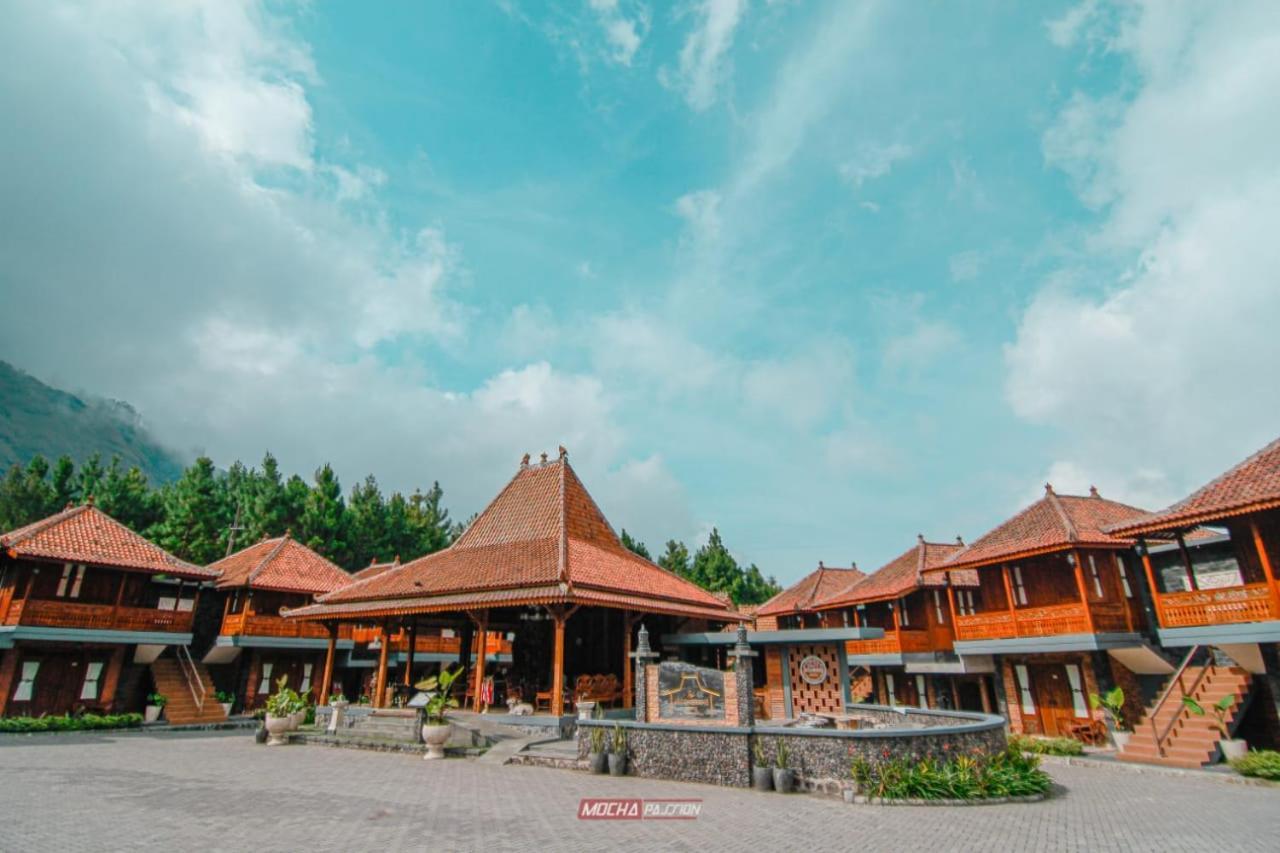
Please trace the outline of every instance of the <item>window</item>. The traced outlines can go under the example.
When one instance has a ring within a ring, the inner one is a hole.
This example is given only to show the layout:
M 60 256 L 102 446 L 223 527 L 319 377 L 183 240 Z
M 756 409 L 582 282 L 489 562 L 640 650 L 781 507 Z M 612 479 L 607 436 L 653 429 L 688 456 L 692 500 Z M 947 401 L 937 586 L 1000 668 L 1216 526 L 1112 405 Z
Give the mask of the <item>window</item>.
M 967 616 L 975 615 L 976 611 L 973 591 L 969 589 L 956 590 L 956 602 L 960 615 Z
M 1074 665 L 1065 665 L 1066 674 L 1072 690 L 1073 712 L 1075 717 L 1085 719 L 1089 718 L 1088 706 L 1085 700 L 1081 682 L 1080 669 Z
M 1096 598 L 1102 599 L 1104 595 L 1096 562 L 1094 554 L 1089 554 L 1088 559 L 1091 577 L 1093 584 Z
M 1020 566 L 1013 566 L 1012 571 L 1013 589 L 1016 602 L 1021 605 L 1028 605 L 1028 599 Z
M 67 591 L 69 579 L 71 575 L 73 567 L 71 563 L 65 563 L 63 571 L 58 586 L 54 595 L 60 598 L 65 597 Z
M 910 627 L 910 621 L 909 612 L 905 605 L 905 601 L 900 599 L 894 606 L 897 606 L 900 612 L 900 625 L 903 627 Z
M 313 663 L 305 663 L 303 667 L 303 677 L 298 693 L 306 693 L 311 685 L 313 667 Z
M 1127 567 L 1123 559 L 1119 553 L 1114 554 L 1117 572 L 1122 585 L 1125 598 L 1129 599 L 1133 599 L 1133 592 L 1127 574 Z
M 90 662 L 86 668 L 85 678 L 80 695 L 81 699 L 91 700 L 99 698 L 99 683 L 103 667 L 103 663 L 99 662 Z
M 61 598 L 65 597 L 78 598 L 86 569 L 84 564 L 75 565 L 66 562 L 54 596 Z
M 919 707 L 927 709 L 929 707 L 927 697 L 927 691 L 925 679 L 924 675 L 916 675 L 915 678 L 918 697 Z
M 946 624 L 946 621 L 942 604 L 942 596 L 940 590 L 935 589 L 933 592 L 933 596 L 935 608 L 936 619 L 939 624 Z
M 23 661 L 20 680 L 13 697 L 13 701 L 29 701 L 33 698 L 34 683 L 40 667 L 40 661 Z
M 257 692 L 270 694 L 271 682 L 270 679 L 273 667 L 273 663 L 265 661 L 262 665 L 262 677 Z
M 1015 665 L 1016 677 L 1020 694 L 1021 705 L 1023 713 L 1028 714 L 1036 714 L 1036 708 L 1030 687 L 1029 675 L 1026 665 Z
M 893 674 L 886 673 L 885 678 L 888 705 L 892 706 L 896 706 L 896 698 L 895 693 L 896 691 L 894 678 Z

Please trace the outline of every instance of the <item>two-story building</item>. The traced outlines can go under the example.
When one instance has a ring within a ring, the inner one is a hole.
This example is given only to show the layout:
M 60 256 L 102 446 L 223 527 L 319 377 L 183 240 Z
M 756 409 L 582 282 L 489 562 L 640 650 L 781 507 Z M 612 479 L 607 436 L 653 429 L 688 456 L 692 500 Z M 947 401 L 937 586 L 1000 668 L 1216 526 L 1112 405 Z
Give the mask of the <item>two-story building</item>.
M 0 716 L 59 714 L 81 709 L 105 712 L 140 711 L 146 695 L 154 689 L 169 698 L 166 715 L 172 723 L 224 720 L 224 715 L 211 694 L 211 685 L 201 679 L 190 656 L 194 615 L 216 572 L 182 561 L 97 509 L 91 501 L 0 536 Z
M 954 650 L 962 658 L 973 655 L 992 656 L 998 667 L 1001 703 L 1014 732 L 1100 739 L 1103 713 L 1090 707 L 1090 696 L 1117 684 L 1124 688 L 1131 720 L 1142 714 L 1143 677 L 1166 676 L 1174 667 L 1142 634 L 1144 621 L 1140 586 L 1132 558 L 1133 539 L 1110 532 L 1112 526 L 1144 515 L 1146 511 L 1102 498 L 1094 488 L 1088 496 L 1059 495 L 1047 484 L 1043 497 L 925 574 L 951 574 L 959 570 L 977 572 L 977 587 L 948 586 L 955 641 Z

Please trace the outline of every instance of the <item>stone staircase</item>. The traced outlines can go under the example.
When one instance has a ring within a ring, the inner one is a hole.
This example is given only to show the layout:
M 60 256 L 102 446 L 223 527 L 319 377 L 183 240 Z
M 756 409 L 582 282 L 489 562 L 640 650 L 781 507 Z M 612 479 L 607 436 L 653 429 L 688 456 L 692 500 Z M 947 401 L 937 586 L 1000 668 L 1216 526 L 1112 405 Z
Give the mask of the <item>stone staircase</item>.
M 1229 730 L 1234 730 L 1251 690 L 1252 675 L 1241 667 L 1209 665 L 1202 667 L 1185 666 L 1169 680 L 1163 702 L 1151 707 L 1136 725 L 1129 741 L 1118 755 L 1121 760 L 1186 768 L 1199 768 L 1215 759 L 1217 752 L 1217 742 L 1221 736 L 1216 727 L 1212 706 L 1226 696 L 1235 697 L 1226 719 Z M 1205 716 L 1194 715 L 1183 704 L 1184 686 L 1207 712 Z M 1161 742 L 1157 743 L 1157 736 L 1166 732 Z
M 203 707 L 197 705 L 182 665 L 176 657 L 161 656 L 151 664 L 150 668 L 156 691 L 166 696 L 167 702 L 162 716 L 172 725 L 204 724 L 225 722 L 227 718 L 221 706 L 216 700 L 214 684 L 206 667 L 198 662 L 194 664 L 195 672 L 205 688 Z

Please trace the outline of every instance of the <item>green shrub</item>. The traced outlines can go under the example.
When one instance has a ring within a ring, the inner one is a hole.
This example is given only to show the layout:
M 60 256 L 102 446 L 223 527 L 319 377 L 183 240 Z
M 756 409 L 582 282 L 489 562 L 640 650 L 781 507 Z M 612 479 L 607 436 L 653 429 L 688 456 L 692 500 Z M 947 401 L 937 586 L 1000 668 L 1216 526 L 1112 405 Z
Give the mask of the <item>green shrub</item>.
M 80 716 L 69 715 L 32 717 L 24 716 L 0 718 L 0 733 L 21 733 L 92 730 L 128 728 L 140 726 L 143 720 L 142 715 L 134 713 L 107 715 L 87 713 Z
M 1230 762 L 1232 767 L 1242 775 L 1277 781 L 1280 781 L 1280 753 L 1272 750 L 1251 750 L 1246 756 Z
M 1074 756 L 1083 754 L 1083 744 L 1075 739 L 1064 737 L 1033 737 L 1014 734 L 1008 738 L 1009 746 L 1021 752 L 1062 756 Z
M 852 774 L 859 791 L 868 796 L 889 799 L 966 800 L 1042 794 L 1049 790 L 1052 781 L 1039 767 L 1039 758 L 1029 757 L 1012 747 L 992 757 L 961 756 L 943 762 L 928 758 L 922 760 L 894 759 L 874 765 L 860 758 L 853 761 Z

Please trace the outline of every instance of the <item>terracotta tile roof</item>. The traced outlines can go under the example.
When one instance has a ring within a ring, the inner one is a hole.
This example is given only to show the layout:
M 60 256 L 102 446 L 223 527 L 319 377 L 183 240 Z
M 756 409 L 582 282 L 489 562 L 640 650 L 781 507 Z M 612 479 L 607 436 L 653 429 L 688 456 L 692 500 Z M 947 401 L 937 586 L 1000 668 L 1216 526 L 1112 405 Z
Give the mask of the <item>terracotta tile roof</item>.
M 528 465 L 527 456 L 519 471 L 490 504 L 448 549 L 367 576 L 322 598 L 323 607 L 345 607 L 327 612 L 353 612 L 352 603 L 367 602 L 370 610 L 383 600 L 415 600 L 415 607 L 435 607 L 435 602 L 447 602 L 456 610 L 460 601 L 479 607 L 498 591 L 517 593 L 501 600 L 518 603 L 520 594 L 541 595 L 540 590 L 563 588 L 561 600 L 602 603 L 618 607 L 733 619 L 732 610 L 710 593 L 626 549 L 562 453 L 559 459 Z M 304 617 L 327 611 L 309 608 Z
M 855 567 L 845 568 L 826 567 L 821 561 L 818 568 L 791 586 L 785 589 L 763 604 L 756 611 L 756 616 L 774 616 L 813 610 L 820 603 L 834 595 L 840 593 L 865 580 L 867 576 Z
M 928 542 L 920 535 L 916 545 L 862 580 L 819 602 L 819 608 L 838 607 L 858 603 L 898 598 L 924 585 L 924 571 L 940 566 L 964 547 L 961 542 L 945 543 Z
M 0 545 L 13 557 L 75 562 L 194 579 L 207 579 L 215 577 L 214 572 L 179 559 L 98 509 L 91 502 L 80 506 L 69 507 L 61 512 L 0 536 Z
M 400 565 L 399 557 L 392 561 L 380 563 L 372 562 L 368 566 L 355 572 L 351 575 L 351 580 L 364 580 L 375 576 Z
M 1161 511 L 1149 514 L 1114 525 L 1111 530 L 1116 534 L 1135 535 L 1190 527 L 1248 513 L 1280 507 L 1280 439 L 1277 439 L 1184 499 Z
M 208 567 L 220 574 L 215 586 L 220 589 L 239 587 L 258 589 L 317 594 L 327 593 L 349 584 L 352 579 L 344 570 L 287 535 L 261 541 L 212 564 Z
M 1042 553 L 1049 553 L 1074 547 L 1107 547 L 1121 549 L 1131 547 L 1133 540 L 1106 532 L 1112 525 L 1145 514 L 1145 510 L 1102 498 L 1094 489 L 1089 496 L 1059 495 L 1047 484 L 1045 496 L 952 556 L 944 565 L 926 570 L 932 573 L 940 570 L 979 566 Z

